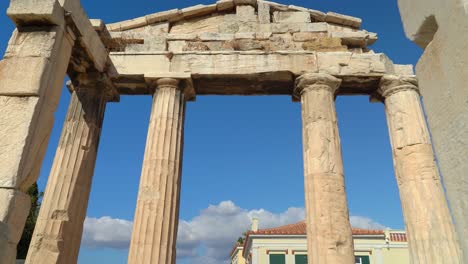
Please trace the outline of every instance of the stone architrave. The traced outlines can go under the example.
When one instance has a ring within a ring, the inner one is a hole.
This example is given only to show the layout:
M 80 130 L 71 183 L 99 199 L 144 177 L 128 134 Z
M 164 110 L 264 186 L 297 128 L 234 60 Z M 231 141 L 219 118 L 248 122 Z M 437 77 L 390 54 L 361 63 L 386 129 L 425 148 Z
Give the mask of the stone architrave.
M 432 147 L 429 133 L 421 105 L 419 91 L 416 78 L 412 76 L 404 76 L 384 75 L 381 80 L 379 92 L 384 99 L 385 107 L 393 155 L 396 178 L 398 184 L 408 238 L 411 259 L 413 264 L 435 264 L 446 263 L 455 264 L 460 263 L 459 247 L 444 192 Z
M 354 264 L 354 256 L 353 241 L 346 196 L 341 148 L 334 100 L 336 91 L 340 85 L 341 80 L 327 74 L 307 73 L 297 78 L 294 94 L 301 101 L 302 107 L 303 135 L 304 161 L 305 195 L 307 230 L 308 259 L 310 264 L 332 263 L 341 264 Z
M 74 39 L 59 26 L 45 26 L 41 27 L 24 27 L 14 31 L 4 58 L 0 63 L 0 263 L 5 264 L 15 263 L 16 253 L 16 246 L 20 239 L 29 210 L 30 200 L 25 193 L 28 189 L 37 179 L 53 125 L 54 115 L 61 93 Z
M 50 175 L 31 243 L 26 262 L 31 264 L 40 263 L 76 263 L 80 246 L 84 221 L 85 219 L 90 192 L 105 109 L 107 101 L 106 88 L 98 85 L 80 86 L 76 88 L 71 85 L 72 97 Z
M 140 184 L 128 261 L 129 264 L 151 263 L 168 264 L 175 263 L 176 251 L 176 243 L 179 208 L 182 155 L 184 119 L 186 99 L 178 80 L 170 78 L 163 78 L 156 81 L 157 86 L 153 98 L 153 103 Z

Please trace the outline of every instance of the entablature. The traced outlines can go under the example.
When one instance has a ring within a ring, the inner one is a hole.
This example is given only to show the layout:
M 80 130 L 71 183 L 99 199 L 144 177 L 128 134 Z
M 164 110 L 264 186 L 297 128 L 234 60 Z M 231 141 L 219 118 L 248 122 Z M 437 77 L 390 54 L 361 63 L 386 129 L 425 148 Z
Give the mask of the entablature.
M 283 51 L 272 52 L 256 51 L 209 51 L 205 52 L 114 52 L 109 55 L 119 75 L 113 82 L 121 94 L 149 94 L 147 80 L 162 77 L 187 79 L 189 75 L 192 80 L 195 93 L 199 95 L 292 95 L 295 77 L 307 72 L 325 73 L 333 75 L 344 80 L 337 94 L 373 94 L 377 88 L 381 77 L 386 74 L 409 75 L 414 75 L 411 65 L 395 65 L 386 55 L 379 53 L 327 52 L 305 52 Z

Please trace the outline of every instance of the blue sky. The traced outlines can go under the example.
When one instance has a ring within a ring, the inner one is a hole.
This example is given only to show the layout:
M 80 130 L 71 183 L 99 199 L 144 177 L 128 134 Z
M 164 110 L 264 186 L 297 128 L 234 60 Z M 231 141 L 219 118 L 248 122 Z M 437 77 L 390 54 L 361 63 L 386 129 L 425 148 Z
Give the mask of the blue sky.
M 196 102 L 188 103 L 186 117 L 184 159 L 180 215 L 182 229 L 179 235 L 180 246 L 178 263 L 206 263 L 223 260 L 227 255 L 239 231 L 247 229 L 250 216 L 260 216 L 260 227 L 301 220 L 304 208 L 300 105 L 292 102 L 289 96 L 253 97 L 233 97 L 199 96 Z M 87 228 L 88 240 L 82 247 L 79 263 L 126 263 L 128 235 L 133 217 L 152 100 L 149 96 L 123 96 L 120 103 L 109 104 L 106 113 L 88 212 Z M 349 207 L 355 221 L 403 229 L 403 223 L 399 198 L 393 171 L 391 153 L 383 105 L 369 103 L 368 98 L 363 96 L 339 97 L 336 102 L 342 143 Z M 333 0 L 323 1 L 285 0 L 281 3 L 298 5 L 323 11 L 333 11 L 363 18 L 363 28 L 379 34 L 379 40 L 372 48 L 377 52 L 384 52 L 395 62 L 401 64 L 415 64 L 421 53 L 420 49 L 405 38 L 395 0 Z M 140 0 L 81 0 L 90 18 L 100 18 L 109 23 L 169 9 L 213 3 L 205 0 L 154 1 Z M 56 115 L 56 121 L 39 181 L 40 188 L 44 189 L 53 159 L 70 96 L 65 88 Z M 3 11 L 0 15 L 0 50 L 5 50 L 13 25 Z M 108 240 L 94 241 L 100 235 L 109 235 Z M 6 10 L 8 1 L 1 1 L 0 10 Z M 222 234 L 226 225 L 237 227 Z

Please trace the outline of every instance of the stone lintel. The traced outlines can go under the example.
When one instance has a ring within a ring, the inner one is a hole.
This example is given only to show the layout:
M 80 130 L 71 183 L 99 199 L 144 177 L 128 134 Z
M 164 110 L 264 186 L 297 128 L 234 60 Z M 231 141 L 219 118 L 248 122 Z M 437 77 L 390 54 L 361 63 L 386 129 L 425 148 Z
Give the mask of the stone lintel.
M 222 51 L 218 52 L 183 52 L 125 53 L 117 52 L 110 55 L 118 73 L 114 83 L 121 94 L 149 94 L 145 78 L 149 78 L 191 76 L 193 80 L 197 94 L 241 94 L 245 95 L 262 94 L 276 94 L 291 95 L 294 78 L 284 76 L 299 76 L 305 72 L 326 73 L 340 78 L 343 82 L 338 94 L 371 94 L 375 92 L 383 75 L 388 74 L 394 74 L 393 64 L 384 54 L 354 54 L 350 52 L 326 52 L 322 53 L 310 52 L 271 52 L 249 51 L 243 52 L 235 51 L 229 52 Z M 256 82 L 261 83 L 257 88 L 252 84 Z M 230 85 L 225 85 L 228 78 Z

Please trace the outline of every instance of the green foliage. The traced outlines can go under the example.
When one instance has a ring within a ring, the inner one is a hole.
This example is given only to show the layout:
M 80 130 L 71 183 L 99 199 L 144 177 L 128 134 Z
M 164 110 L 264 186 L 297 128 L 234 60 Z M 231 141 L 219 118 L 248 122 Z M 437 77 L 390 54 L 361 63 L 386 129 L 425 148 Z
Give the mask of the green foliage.
M 40 207 L 40 201 L 39 201 L 43 194 L 42 192 L 39 192 L 37 183 L 34 183 L 27 191 L 31 199 L 31 208 L 28 216 L 26 222 L 24 230 L 20 241 L 17 247 L 17 259 L 25 259 L 27 255 L 28 250 L 31 240 L 36 222 L 38 215 Z

